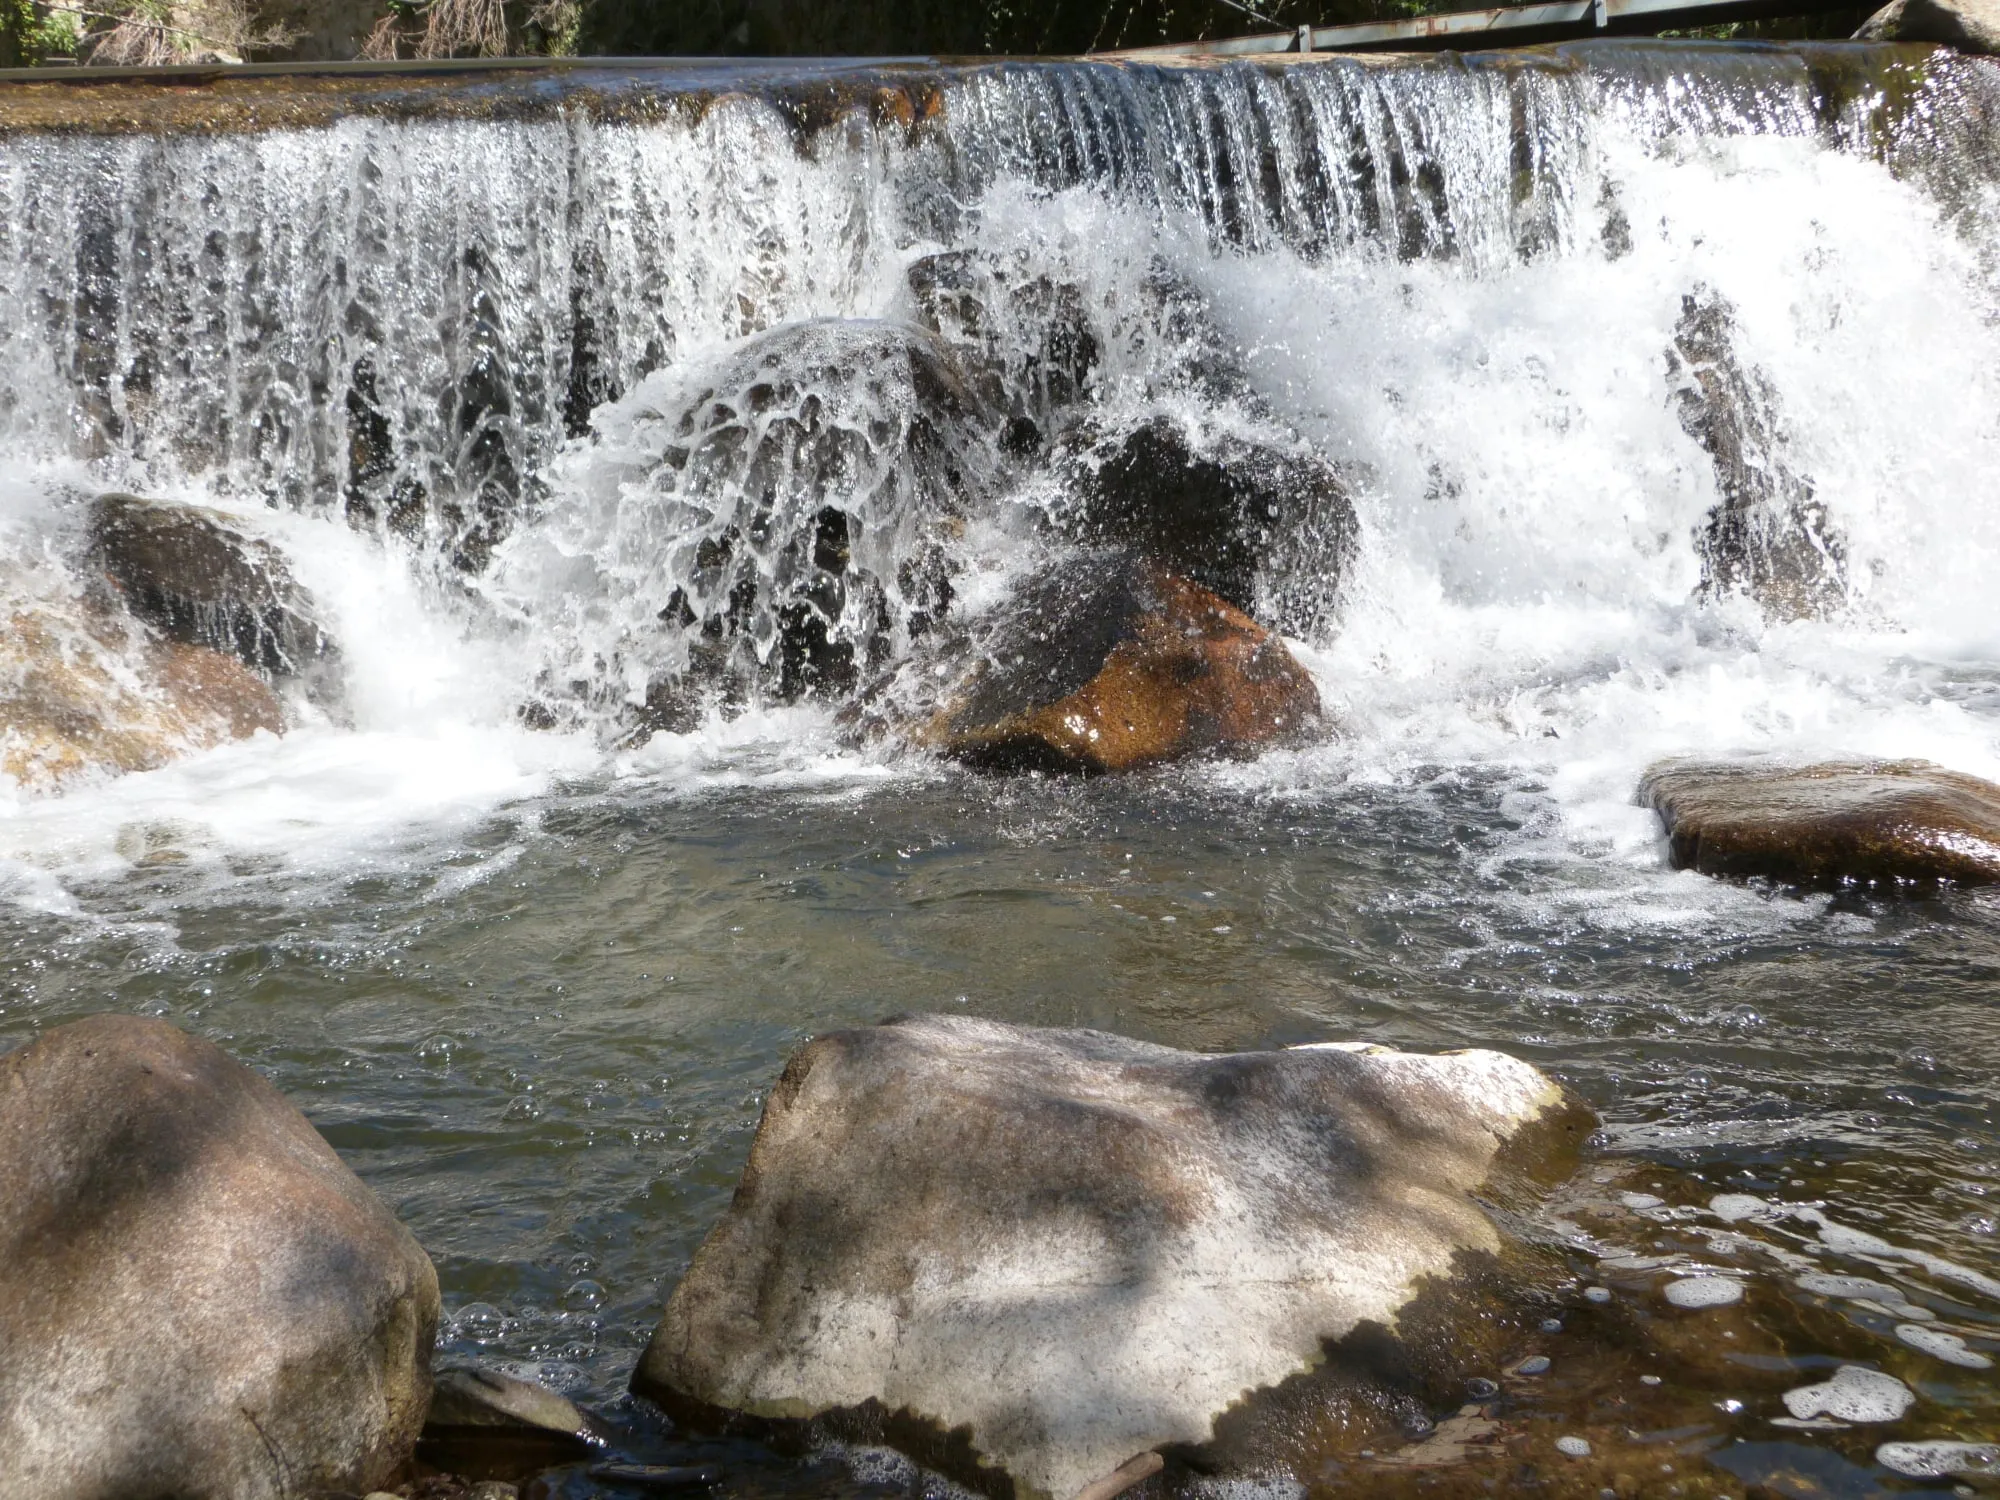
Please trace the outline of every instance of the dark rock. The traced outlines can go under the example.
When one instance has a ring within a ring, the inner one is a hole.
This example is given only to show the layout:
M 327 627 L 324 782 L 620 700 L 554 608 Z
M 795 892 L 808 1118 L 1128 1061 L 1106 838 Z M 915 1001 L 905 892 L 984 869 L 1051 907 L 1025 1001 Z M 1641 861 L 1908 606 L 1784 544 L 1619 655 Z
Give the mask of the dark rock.
M 1639 786 L 1638 801 L 1658 811 L 1669 835 L 1672 865 L 1713 875 L 1769 878 L 1814 887 L 1860 882 L 1952 882 L 1970 884 L 2000 881 L 2000 785 L 1917 761 L 1843 762 L 1796 766 L 1750 763 L 1668 762 L 1650 769 Z
M 408 1460 L 430 1395 L 429 1359 L 439 1308 L 435 1271 L 413 1238 L 270 1084 L 211 1045 L 149 1018 L 102 1016 L 58 1028 L 0 1060 L 0 1066 L 0 1348 L 0 1445 L 12 1491 L 34 1496 L 197 1496 L 281 1500 L 326 1490 L 365 1494 Z
M 1332 466 L 1311 451 L 1255 442 L 1224 432 L 1192 436 L 1171 418 L 1157 417 L 1134 430 L 1077 446 L 1057 468 L 1067 494 L 1054 516 L 1061 533 L 1085 545 L 1130 547 L 1286 633 L 1304 634 L 1323 623 L 1358 537 L 1356 519 L 1346 486 Z
M 1206 1057 L 1095 1032 L 1022 1029 L 963 1017 L 923 1016 L 818 1038 L 792 1059 L 772 1092 L 733 1202 L 674 1292 L 634 1376 L 634 1389 L 697 1428 L 888 1442 L 993 1494 L 1065 1500 L 1149 1451 L 1200 1468 L 1204 1446 L 1278 1384 L 1313 1378 L 1338 1340 L 1387 1342 L 1401 1312 L 1504 1242 L 1471 1194 L 1538 1149 L 1543 1130 L 1574 1134 L 1582 1125 L 1555 1085 L 1527 1064 L 1488 1051 L 1422 1056 L 1355 1044 Z M 1280 1426 L 1338 1421 L 1308 1401 Z
M 1683 311 L 1667 361 L 1676 410 L 1683 428 L 1711 457 L 1721 498 L 1695 540 L 1703 565 L 1702 594 L 1711 597 L 1738 591 L 1752 596 L 1773 619 L 1800 619 L 1821 616 L 1845 602 L 1844 547 L 1809 479 L 1792 468 L 1775 392 L 1761 371 L 1744 363 L 1734 345 L 1734 308 L 1722 297 L 1704 288 L 1683 299 Z
M 1081 553 L 1041 574 L 983 621 L 972 636 L 972 664 L 955 691 L 914 738 L 946 755 L 989 769 L 1115 772 L 1209 753 L 1243 754 L 1301 738 L 1317 721 L 1321 704 L 1313 681 L 1280 640 L 1214 595 L 1148 560 L 1116 551 Z
M 2000 4 L 1993 0 L 1894 0 L 1869 18 L 1855 34 L 1855 40 L 1877 42 L 1925 42 L 1943 44 L 1967 53 L 1986 54 L 2000 52 Z
M 952 346 L 989 406 L 1008 420 L 1007 446 L 1018 453 L 1037 450 L 1086 396 L 1101 356 L 1100 342 L 1080 288 L 1036 270 L 1024 260 L 1008 264 L 966 249 L 930 255 L 913 263 L 905 274 L 920 323 Z
M 271 675 L 298 676 L 330 661 L 336 654 L 333 643 L 317 622 L 313 599 L 294 581 L 280 552 L 267 542 L 246 535 L 219 512 L 121 494 L 104 494 L 90 506 L 88 561 L 115 587 L 133 613 L 173 639 L 229 653 L 254 669 Z
M 418 1456 L 435 1467 L 478 1478 L 510 1475 L 521 1478 L 557 1464 L 577 1462 L 601 1445 L 601 1439 L 586 1416 L 569 1400 L 545 1387 L 484 1368 L 457 1368 L 437 1371 Z
M 550 526 L 500 564 L 540 568 L 550 547 L 561 556 L 608 556 L 632 547 L 635 532 L 663 555 L 655 592 L 591 602 L 608 615 L 603 635 L 623 642 L 611 660 L 596 650 L 550 669 L 541 716 L 561 717 L 561 697 L 620 712 L 634 736 L 698 722 L 706 702 L 841 697 L 930 626 L 950 603 L 950 573 L 942 543 L 994 470 L 994 418 L 937 336 L 903 322 L 831 319 L 786 325 L 736 346 L 704 372 L 659 372 L 596 420 L 605 461 L 584 471 L 580 481 L 593 504 L 577 508 L 572 531 Z M 648 683 L 642 707 L 624 704 L 634 680 Z

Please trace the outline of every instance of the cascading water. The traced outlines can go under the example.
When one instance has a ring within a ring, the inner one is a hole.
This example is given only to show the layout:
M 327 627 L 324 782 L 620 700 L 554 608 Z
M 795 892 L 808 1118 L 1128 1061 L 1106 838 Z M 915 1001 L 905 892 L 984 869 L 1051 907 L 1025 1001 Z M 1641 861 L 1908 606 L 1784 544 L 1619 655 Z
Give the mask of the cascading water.
M 684 1248 L 738 1160 L 758 1072 L 780 1040 L 854 1013 L 961 1001 L 1205 1045 L 1356 1030 L 1427 1046 L 1486 1041 L 1538 1053 L 1596 1099 L 1620 1148 L 1848 1195 L 1950 1257 L 1991 1256 L 1985 1178 L 2000 1090 L 1967 1000 L 2000 964 L 1991 904 L 1911 909 L 1770 894 L 1673 875 L 1632 789 L 1643 766 L 1674 752 L 1913 756 L 2000 774 L 2000 634 L 1986 601 L 2000 546 L 2000 70 L 1926 48 L 1597 43 L 1516 56 L 611 74 L 302 100 L 304 123 L 144 128 L 92 113 L 0 132 L 0 561 L 13 602 L 54 599 L 91 494 L 122 489 L 212 505 L 281 549 L 341 650 L 344 701 L 288 703 L 288 728 L 54 795 L 0 790 L 0 887 L 19 914 L 0 1026 L 19 1033 L 87 999 L 25 956 L 59 930 L 137 1002 L 236 1028 L 329 1117 L 464 1257 L 445 1268 L 453 1336 L 610 1388 L 661 1270 L 618 1259 L 619 1224 L 659 1209 Z M 1295 639 L 1328 711 L 1316 743 L 1110 789 L 985 781 L 848 733 L 848 707 L 1062 550 L 1077 488 L 1142 428 L 1229 469 L 1247 456 L 1334 476 L 1354 513 L 1272 516 L 1247 602 Z M 628 1154 L 578 1171 L 619 1206 L 584 1212 L 544 1164 L 469 1164 L 452 1192 L 426 1196 L 399 1081 L 414 1069 L 451 1099 L 471 1140 L 599 1142 L 601 1107 Z M 318 987 L 419 985 L 439 1019 L 387 1022 L 380 1046 L 298 1033 L 215 989 L 235 965 Z M 699 994 L 653 1026 L 697 1039 L 677 1092 L 570 988 L 650 996 L 666 974 Z M 1927 1038 L 1869 1000 L 1882 945 L 1922 955 L 1958 1005 Z M 574 969 L 497 935 L 491 961 L 428 928 L 514 887 Z M 455 1205 L 500 1183 L 561 1223 L 465 1229 Z M 1936 1121 L 1880 1127 L 1882 1075 L 1913 1072 Z M 1774 1002 L 1794 945 L 1846 1000 Z M 1034 890 L 1033 958 L 989 934 Z M 1089 947 L 1067 883 L 1126 936 Z M 1834 1084 L 1783 1054 L 1867 1057 Z M 1712 1003 L 1682 987 L 1727 951 Z M 283 936 L 299 902 L 334 935 Z M 1819 1004 L 1851 1007 L 1839 1038 L 1816 1032 Z M 781 895 L 838 920 L 771 916 Z M 491 1003 L 454 1019 L 461 983 Z

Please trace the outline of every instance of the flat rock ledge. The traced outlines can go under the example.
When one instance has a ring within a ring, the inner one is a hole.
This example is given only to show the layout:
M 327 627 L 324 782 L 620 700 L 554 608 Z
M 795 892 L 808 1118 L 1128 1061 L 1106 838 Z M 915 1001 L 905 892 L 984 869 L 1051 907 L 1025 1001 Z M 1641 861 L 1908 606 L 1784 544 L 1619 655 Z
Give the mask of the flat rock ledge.
M 1670 761 L 1651 767 L 1640 783 L 1637 801 L 1658 811 L 1668 834 L 1672 866 L 1717 876 L 1760 877 L 1816 888 L 1854 883 L 1983 884 L 2000 881 L 2000 785 L 1918 760 L 1829 762 L 1802 766 L 1755 762 Z
M 1366 1323 L 1394 1329 L 1399 1309 L 1480 1252 L 1499 1253 L 1500 1231 L 1470 1196 L 1531 1123 L 1580 1128 L 1560 1089 L 1530 1065 L 1487 1050 L 1421 1056 L 1357 1043 L 1227 1055 L 1192 1054 L 1092 1031 L 1022 1028 L 963 1017 L 921 1016 L 817 1038 L 794 1057 L 773 1089 L 736 1195 L 674 1293 L 634 1376 L 633 1389 L 693 1426 L 771 1434 L 793 1427 L 883 1440 L 992 1494 L 1066 1500 L 1161 1447 L 1209 1443 L 1219 1417 L 1251 1394 L 1316 1368 L 1333 1344 Z
M 9 1494 L 53 1500 L 169 1496 L 287 1500 L 322 1492 L 363 1494 L 385 1483 L 411 1454 L 431 1393 L 429 1364 L 440 1302 L 434 1269 L 416 1241 L 269 1082 L 206 1043 L 153 1019 L 104 1015 L 55 1029 L 0 1061 L 0 1454 Z

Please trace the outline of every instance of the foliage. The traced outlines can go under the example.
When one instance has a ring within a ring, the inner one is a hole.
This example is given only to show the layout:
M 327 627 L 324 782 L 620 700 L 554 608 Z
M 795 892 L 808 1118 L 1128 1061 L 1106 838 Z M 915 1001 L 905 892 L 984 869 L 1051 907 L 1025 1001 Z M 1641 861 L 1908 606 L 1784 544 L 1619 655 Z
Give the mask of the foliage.
M 0 67 L 38 66 L 53 60 L 73 58 L 78 41 L 75 17 L 67 13 L 53 12 L 28 0 L 0 0 Z
M 575 52 L 584 0 L 541 0 L 529 6 L 504 0 L 389 0 L 389 9 L 367 37 L 360 55 L 372 59 L 469 57 L 519 55 L 566 55 Z
M 261 20 L 251 0 L 0 0 L 0 60 L 35 65 L 59 59 L 109 65 L 138 66 L 201 61 L 240 61 L 251 49 L 280 49 L 292 38 L 290 28 Z

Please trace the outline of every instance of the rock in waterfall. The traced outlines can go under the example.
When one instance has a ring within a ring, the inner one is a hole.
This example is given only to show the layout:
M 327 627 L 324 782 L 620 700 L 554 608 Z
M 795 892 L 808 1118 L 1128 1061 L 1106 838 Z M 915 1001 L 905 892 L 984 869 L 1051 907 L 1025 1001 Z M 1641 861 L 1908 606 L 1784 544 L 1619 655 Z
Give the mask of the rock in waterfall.
M 1844 546 L 1810 480 L 1797 472 L 1790 459 L 1775 392 L 1761 371 L 1745 363 L 1735 346 L 1735 309 L 1724 299 L 1703 287 L 1685 298 L 1668 361 L 1674 402 L 1682 427 L 1710 456 L 1720 497 L 1695 540 L 1703 566 L 1702 593 L 1711 597 L 1737 592 L 1751 596 L 1772 619 L 1801 619 L 1820 616 L 1845 599 Z
M 337 655 L 332 641 L 316 620 L 317 608 L 309 594 L 297 584 L 277 547 L 247 534 L 223 514 L 195 506 L 164 503 L 123 493 L 100 495 L 90 508 L 88 560 L 107 578 L 134 614 L 173 640 L 229 653 L 256 671 L 283 676 L 299 676 Z
M 272 1085 L 213 1046 L 150 1018 L 102 1016 L 61 1027 L 0 1060 L 0 1349 L 0 1453 L 11 1493 L 41 1497 L 205 1496 L 213 1500 L 290 1500 L 324 1491 L 362 1493 L 388 1480 L 414 1446 L 430 1394 L 429 1361 L 440 1302 L 434 1269 L 415 1240 Z
M 978 622 L 970 634 L 969 666 L 913 739 L 954 758 L 991 769 L 1115 772 L 1206 754 L 1243 754 L 1301 738 L 1317 723 L 1321 704 L 1313 681 L 1281 641 L 1217 596 L 1147 559 L 1116 550 L 1077 553 L 1041 574 Z
M 1496 1225 L 1468 1194 L 1494 1175 L 1503 1149 L 1580 1125 L 1557 1086 L 1529 1065 L 1490 1051 L 1419 1055 L 1353 1043 L 1215 1056 L 1184 1052 L 1097 1032 L 1022 1028 L 964 1017 L 921 1016 L 821 1037 L 793 1057 L 771 1093 L 736 1196 L 676 1290 L 634 1376 L 634 1389 L 697 1425 L 776 1431 L 791 1421 L 823 1434 L 893 1443 L 994 1493 L 1067 1500 L 1142 1453 L 1209 1444 L 1225 1411 L 1236 1423 L 1250 1394 L 1318 1368 L 1334 1345 L 1365 1325 L 1390 1338 L 1401 1308 L 1503 1243 Z
M 1672 761 L 1651 768 L 1640 783 L 1638 800 L 1661 814 L 1674 866 L 1722 876 L 1758 876 L 1804 885 L 1954 881 L 1967 884 L 2000 882 L 2000 785 L 1920 761 L 1853 761 L 1798 765 L 1757 762 Z
M 1054 517 L 1061 532 L 1086 545 L 1130 547 L 1278 629 L 1304 635 L 1323 620 L 1332 593 L 1354 552 L 1358 527 L 1346 484 L 1331 464 L 1309 449 L 1253 440 L 1227 431 L 1193 432 L 1168 417 L 1156 417 L 1129 431 L 1108 435 L 1084 432 L 1058 464 L 1064 495 Z

